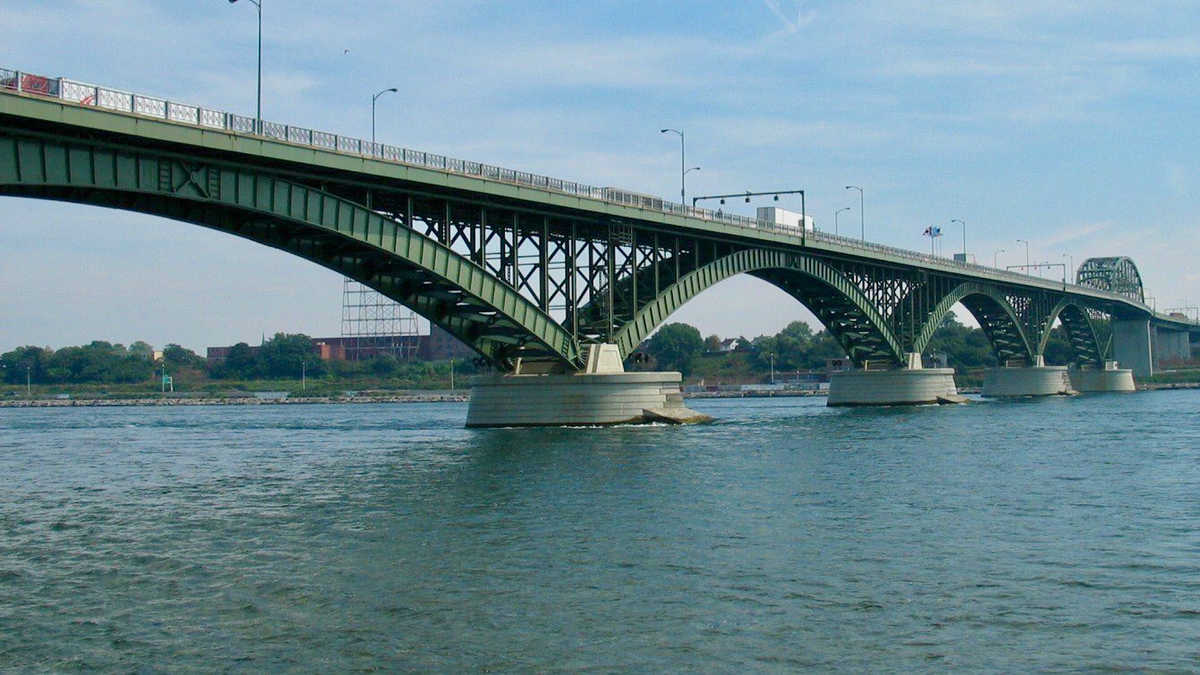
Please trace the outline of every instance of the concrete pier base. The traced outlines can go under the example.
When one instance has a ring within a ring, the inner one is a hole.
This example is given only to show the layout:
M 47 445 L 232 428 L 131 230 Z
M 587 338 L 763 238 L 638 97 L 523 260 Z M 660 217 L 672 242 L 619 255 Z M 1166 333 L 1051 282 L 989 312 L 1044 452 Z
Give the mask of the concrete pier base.
M 910 355 L 910 367 L 883 371 L 857 370 L 831 374 L 827 406 L 869 406 L 929 404 L 938 403 L 940 399 L 949 399 L 957 396 L 957 390 L 953 379 L 954 368 L 921 368 L 919 355 Z
M 681 390 L 682 375 L 677 372 L 624 372 L 615 345 L 590 345 L 585 372 L 566 374 L 521 374 L 520 364 L 516 374 L 485 376 L 473 378 L 466 427 L 546 426 L 603 425 L 649 422 L 695 423 L 712 419 L 684 406 Z
M 988 397 L 1016 397 L 1066 395 L 1077 393 L 1071 385 L 1066 366 L 1046 366 L 1039 356 L 1035 366 L 994 368 L 986 370 L 981 395 Z
M 1105 369 L 1087 370 L 1076 370 L 1070 371 L 1070 380 L 1073 389 L 1080 392 L 1130 392 L 1137 391 L 1131 369 L 1119 369 L 1116 361 L 1110 361 L 1105 364 Z
M 705 421 L 704 416 L 685 408 L 680 387 L 682 376 L 677 372 L 636 372 L 638 373 L 550 375 L 511 375 L 481 376 L 473 380 L 466 427 L 605 425 L 663 420 L 667 411 L 680 422 Z

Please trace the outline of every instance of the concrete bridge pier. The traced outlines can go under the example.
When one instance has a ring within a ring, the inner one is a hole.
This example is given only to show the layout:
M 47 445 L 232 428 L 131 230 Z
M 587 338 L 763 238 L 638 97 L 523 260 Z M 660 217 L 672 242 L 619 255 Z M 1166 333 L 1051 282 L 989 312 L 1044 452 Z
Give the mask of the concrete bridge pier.
M 1131 392 L 1136 391 L 1132 370 L 1118 368 L 1118 361 L 1106 361 L 1103 369 L 1079 369 L 1070 371 L 1070 380 L 1072 388 L 1080 392 Z
M 1175 364 L 1188 361 L 1191 357 L 1191 351 L 1189 335 L 1187 331 L 1173 330 L 1159 326 L 1154 329 L 1154 339 L 1153 352 L 1155 359 L 1155 366 L 1161 368 L 1163 364 Z
M 1158 332 L 1150 325 L 1149 319 L 1114 320 L 1112 322 L 1112 354 L 1117 362 L 1131 369 L 1134 377 L 1148 377 L 1153 375 L 1155 362 L 1153 345 L 1154 341 L 1152 333 Z
M 1003 367 L 988 369 L 985 374 L 981 395 L 987 397 L 1017 397 L 1059 395 L 1067 395 L 1078 393 L 1072 387 L 1066 366 L 1045 366 L 1043 355 L 1036 355 L 1033 366 Z
M 706 422 L 712 418 L 684 407 L 681 389 L 682 375 L 678 372 L 625 372 L 616 344 L 589 345 L 586 369 L 579 373 L 536 372 L 539 366 L 519 364 L 514 374 L 483 376 L 473 378 L 466 427 L 571 426 L 607 425 L 652 422 L 687 423 Z
M 873 371 L 868 368 L 831 374 L 827 406 L 868 406 L 930 404 L 957 399 L 957 389 L 953 378 L 954 368 L 923 368 L 920 353 L 909 353 L 906 367 L 888 370 Z

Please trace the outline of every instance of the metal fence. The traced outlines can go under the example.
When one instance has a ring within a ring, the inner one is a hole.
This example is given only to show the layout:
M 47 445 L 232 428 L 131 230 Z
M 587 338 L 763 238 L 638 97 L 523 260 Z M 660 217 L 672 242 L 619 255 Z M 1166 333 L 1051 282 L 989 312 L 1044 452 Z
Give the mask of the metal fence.
M 184 124 L 270 138 L 283 142 L 406 165 L 481 178 L 661 213 L 684 216 L 744 229 L 780 234 L 802 240 L 818 241 L 907 259 L 924 264 L 977 273 L 1024 284 L 1046 284 L 1046 279 L 971 263 L 963 262 L 817 231 L 803 232 L 797 227 L 674 203 L 660 198 L 614 188 L 604 188 L 383 144 L 275 122 L 261 121 L 258 131 L 253 118 L 61 78 L 52 78 L 0 66 L 0 88 L 20 93 L 55 98 L 72 103 L 161 119 Z M 1096 290 L 1071 284 L 1064 284 L 1087 294 Z

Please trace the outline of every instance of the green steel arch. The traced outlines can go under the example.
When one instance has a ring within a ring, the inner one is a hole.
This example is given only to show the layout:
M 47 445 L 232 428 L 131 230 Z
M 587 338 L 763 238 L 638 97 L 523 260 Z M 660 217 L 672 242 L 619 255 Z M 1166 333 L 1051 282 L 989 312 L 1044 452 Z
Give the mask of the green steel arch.
M 548 358 L 576 368 L 580 363 L 580 348 L 574 337 L 534 303 L 449 248 L 359 204 L 324 191 L 248 167 L 205 162 L 164 153 L 138 151 L 88 142 L 5 134 L 0 137 L 0 194 L 91 204 L 163 216 L 229 233 L 303 257 L 376 289 L 442 327 L 502 369 L 509 369 L 518 357 Z
M 1098 257 L 1086 259 L 1079 267 L 1076 276 L 1077 284 L 1120 294 L 1144 304 L 1145 300 L 1142 279 L 1136 265 L 1129 257 L 1121 256 L 1117 257 Z
M 1102 347 L 1094 325 L 1088 315 L 1086 309 L 1070 299 L 1063 299 L 1050 311 L 1045 322 L 1037 353 L 1043 354 L 1050 337 L 1052 327 L 1055 320 L 1059 320 L 1071 346 L 1077 364 L 1098 367 L 1103 365 L 1106 349 Z
M 838 271 L 819 259 L 799 254 L 757 248 L 741 250 L 719 258 L 684 275 L 637 312 L 616 334 L 614 339 L 623 357 L 627 356 L 673 312 L 700 293 L 721 281 L 739 274 L 748 273 L 778 286 L 813 311 L 857 364 L 874 357 L 904 364 L 904 351 L 882 316 L 857 286 Z
M 975 318 L 987 336 L 997 357 L 1002 364 L 1010 358 L 1028 358 L 1031 362 L 1035 353 L 1025 330 L 1010 302 L 996 287 L 972 282 L 965 282 L 955 287 L 938 301 L 914 338 L 914 351 L 923 353 L 937 329 L 955 304 L 961 303 Z

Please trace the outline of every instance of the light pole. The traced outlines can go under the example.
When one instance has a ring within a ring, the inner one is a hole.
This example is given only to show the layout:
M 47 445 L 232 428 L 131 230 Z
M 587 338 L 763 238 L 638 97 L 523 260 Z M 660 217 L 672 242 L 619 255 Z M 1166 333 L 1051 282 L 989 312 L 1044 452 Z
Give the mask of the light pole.
M 31 366 L 27 364 L 26 368 L 27 380 L 27 398 L 31 396 Z
M 772 385 L 775 383 L 774 376 L 774 360 L 775 356 L 774 353 L 769 353 L 768 355 L 770 363 L 770 382 Z
M 686 169 L 685 150 L 685 144 L 684 133 L 680 130 L 669 128 L 660 129 L 660 133 L 675 133 L 680 137 L 681 149 L 681 160 L 680 164 L 681 168 L 681 206 L 686 203 L 685 177 L 688 172 L 694 170 L 699 170 L 700 167 L 694 167 L 690 169 Z
M 376 140 L 375 128 L 376 112 L 376 102 L 379 97 L 388 92 L 398 93 L 398 88 L 387 88 L 378 92 L 372 96 L 371 121 L 372 152 L 374 152 L 374 148 Z
M 1072 274 L 1072 279 L 1074 275 L 1073 255 L 1068 253 L 1064 253 L 1061 257 L 1067 257 L 1069 261 L 1070 267 L 1070 271 Z M 1064 281 L 1066 281 L 1066 274 L 1064 271 Z M 1073 279 L 1071 283 L 1074 283 Z
M 839 234 L 838 233 L 838 216 L 842 211 L 846 211 L 851 210 L 851 207 L 843 207 L 835 211 L 835 235 Z
M 862 240 L 865 241 L 865 228 L 864 199 L 864 195 L 863 188 L 859 186 L 849 185 L 844 188 L 848 190 L 854 189 L 860 192 L 860 225 L 861 231 L 860 235 Z
M 1004 249 L 997 249 L 994 251 L 993 264 L 993 268 L 998 268 L 998 254 L 1007 251 Z
M 958 219 L 951 219 L 950 223 L 959 223 L 962 227 L 963 253 L 963 262 L 965 263 L 967 259 L 966 256 L 967 252 L 966 243 L 966 224 L 964 220 Z
M 306 391 L 306 361 L 302 359 L 302 392 Z
M 1026 257 L 1025 274 L 1030 275 L 1029 251 L 1029 241 L 1021 239 L 1017 239 L 1016 242 L 1019 243 L 1024 244 L 1025 248 Z
M 258 60 L 257 95 L 256 124 L 255 133 L 262 134 L 262 115 L 261 110 L 262 88 L 262 9 L 261 0 L 248 0 L 257 7 L 258 23 Z M 238 0 L 229 0 L 230 4 L 235 4 Z

